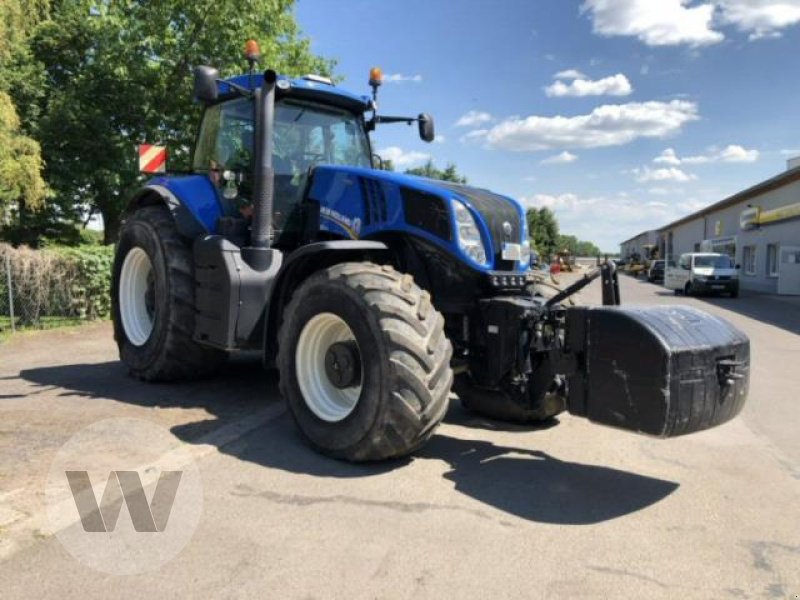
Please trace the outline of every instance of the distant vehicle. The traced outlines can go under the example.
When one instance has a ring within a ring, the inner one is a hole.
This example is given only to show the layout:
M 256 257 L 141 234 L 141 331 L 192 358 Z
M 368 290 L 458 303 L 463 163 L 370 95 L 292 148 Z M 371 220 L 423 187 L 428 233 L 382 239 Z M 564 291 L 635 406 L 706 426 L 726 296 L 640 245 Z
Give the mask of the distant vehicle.
M 647 278 L 649 282 L 664 282 L 665 272 L 665 260 L 653 260 L 647 274 Z
M 738 265 L 735 265 L 731 257 L 725 254 L 709 253 L 688 253 L 680 256 L 678 264 L 671 263 L 667 266 L 665 274 L 665 287 L 688 296 L 702 293 L 728 294 L 732 297 L 738 297 L 739 289 Z

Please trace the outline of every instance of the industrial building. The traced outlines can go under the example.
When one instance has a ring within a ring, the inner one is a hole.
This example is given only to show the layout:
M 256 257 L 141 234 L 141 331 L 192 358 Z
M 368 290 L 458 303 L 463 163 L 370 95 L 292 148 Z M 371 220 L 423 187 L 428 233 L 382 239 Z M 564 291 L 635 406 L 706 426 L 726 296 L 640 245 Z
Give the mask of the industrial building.
M 656 230 L 649 230 L 641 233 L 621 243 L 620 248 L 620 256 L 627 259 L 636 256 L 643 258 L 648 258 L 653 249 L 659 247 L 660 236 L 660 232 Z
M 675 259 L 685 252 L 716 252 L 729 254 L 740 267 L 740 289 L 773 294 L 800 295 L 800 158 L 788 161 L 786 170 L 778 175 L 656 230 L 645 232 L 621 244 L 621 257 L 626 258 L 635 253 L 645 256 L 642 250 L 646 244 L 656 243 L 659 256 Z

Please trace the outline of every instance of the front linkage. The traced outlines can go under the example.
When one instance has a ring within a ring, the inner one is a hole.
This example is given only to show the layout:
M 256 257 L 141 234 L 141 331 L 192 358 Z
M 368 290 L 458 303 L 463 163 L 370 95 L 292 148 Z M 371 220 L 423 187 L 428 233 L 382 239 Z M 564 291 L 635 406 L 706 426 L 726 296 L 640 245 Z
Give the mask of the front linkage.
M 571 413 L 599 423 L 661 437 L 670 437 L 706 429 L 730 420 L 740 412 L 747 396 L 749 381 L 749 338 L 724 320 L 687 306 L 621 307 L 616 265 L 608 262 L 549 299 L 527 296 L 500 296 L 481 301 L 481 323 L 484 352 L 478 352 L 469 365 L 472 383 L 485 392 L 500 389 L 526 412 L 539 416 L 553 416 L 565 408 Z M 600 277 L 602 282 L 603 306 L 564 307 L 563 302 Z

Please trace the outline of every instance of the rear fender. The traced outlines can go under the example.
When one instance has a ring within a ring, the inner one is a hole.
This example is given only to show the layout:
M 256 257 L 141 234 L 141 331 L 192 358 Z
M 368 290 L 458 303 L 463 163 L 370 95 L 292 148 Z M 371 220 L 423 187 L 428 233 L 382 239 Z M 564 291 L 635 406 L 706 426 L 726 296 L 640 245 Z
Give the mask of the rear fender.
M 271 294 L 268 317 L 265 321 L 264 340 L 264 356 L 265 364 L 272 364 L 277 354 L 277 336 L 283 317 L 284 310 L 296 288 L 314 272 L 342 262 L 371 260 L 378 261 L 389 257 L 389 248 L 385 243 L 375 241 L 342 240 L 313 243 L 303 246 L 289 255 L 278 275 Z
M 141 207 L 162 204 L 168 208 L 173 216 L 179 233 L 183 236 L 192 240 L 207 234 L 215 232 L 218 218 L 224 214 L 218 199 L 216 191 L 206 176 L 192 176 L 171 178 L 163 177 L 152 180 L 137 192 L 129 202 L 124 213 L 125 217 Z

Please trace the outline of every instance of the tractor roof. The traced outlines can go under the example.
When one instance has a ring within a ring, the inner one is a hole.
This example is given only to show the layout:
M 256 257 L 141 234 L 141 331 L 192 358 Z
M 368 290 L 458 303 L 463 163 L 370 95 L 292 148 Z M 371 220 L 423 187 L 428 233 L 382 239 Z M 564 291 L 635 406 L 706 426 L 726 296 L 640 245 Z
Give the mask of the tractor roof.
M 300 78 L 290 78 L 279 74 L 277 81 L 276 91 L 278 98 L 291 98 L 306 99 L 343 108 L 355 112 L 362 113 L 370 108 L 370 97 L 366 95 L 358 95 L 311 76 Z M 227 82 L 252 90 L 262 86 L 263 82 L 263 74 L 259 73 L 252 76 L 247 74 L 232 77 L 218 83 L 219 94 L 222 98 L 235 92 Z

